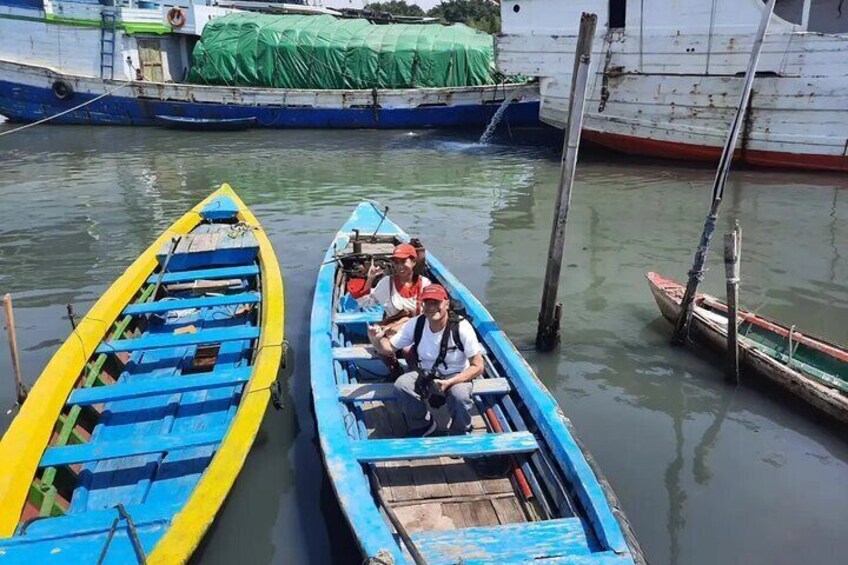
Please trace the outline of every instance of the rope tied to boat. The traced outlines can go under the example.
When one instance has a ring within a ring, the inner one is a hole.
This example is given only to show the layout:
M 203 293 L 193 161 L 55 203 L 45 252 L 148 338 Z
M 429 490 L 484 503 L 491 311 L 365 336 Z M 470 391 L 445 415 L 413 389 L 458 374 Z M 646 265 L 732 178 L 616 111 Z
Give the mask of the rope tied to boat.
M 114 88 L 94 98 L 71 108 L 32 123 L 26 124 L 17 128 L 3 132 L 0 132 L 0 137 L 12 134 L 50 121 L 80 109 L 104 98 L 132 83 L 134 81 L 125 81 Z
M 116 531 L 118 524 L 123 518 L 127 523 L 128 535 L 139 564 L 145 565 L 147 563 L 145 554 L 138 535 L 136 525 L 122 503 L 118 503 L 115 507 L 119 515 L 113 521 L 97 563 L 97 565 L 101 565 L 105 560 L 108 549 Z
M 260 230 L 257 226 L 253 226 L 245 222 L 238 222 L 230 227 L 229 231 L 227 232 L 227 236 L 232 239 L 235 239 L 244 235 L 249 232 Z

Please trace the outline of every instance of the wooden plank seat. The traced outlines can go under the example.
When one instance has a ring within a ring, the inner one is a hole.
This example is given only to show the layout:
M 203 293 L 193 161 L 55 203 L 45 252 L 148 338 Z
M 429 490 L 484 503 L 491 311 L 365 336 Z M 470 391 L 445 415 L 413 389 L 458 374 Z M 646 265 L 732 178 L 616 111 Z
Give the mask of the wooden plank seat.
M 113 521 L 119 516 L 116 508 L 105 509 L 35 520 L 27 526 L 24 534 L 2 539 L 0 539 L 0 548 L 17 546 L 39 541 L 44 541 L 53 539 L 65 541 L 71 536 L 81 536 L 111 531 Z M 167 523 L 172 519 L 174 514 L 181 509 L 181 505 L 173 504 L 138 504 L 136 505 L 126 505 L 125 509 L 137 527 L 160 523 Z M 126 527 L 122 520 L 121 529 Z
M 245 327 L 218 328 L 199 331 L 195 333 L 167 334 L 154 334 L 136 338 L 115 340 L 104 342 L 96 349 L 96 353 L 115 353 L 129 351 L 137 351 L 162 348 L 169 348 L 231 341 L 255 339 L 259 337 L 259 327 Z
M 376 352 L 373 346 L 369 345 L 358 345 L 360 346 L 342 347 L 336 347 L 332 349 L 333 359 L 339 361 L 358 361 L 376 359 L 380 357 Z
M 368 383 L 364 384 L 356 384 L 342 385 L 338 386 L 340 400 L 352 402 L 384 401 L 394 399 L 394 387 L 392 383 Z M 511 389 L 508 380 L 501 378 L 479 378 L 472 381 L 472 394 L 479 395 L 496 395 L 509 393 Z
M 252 365 L 233 369 L 219 370 L 213 372 L 184 375 L 174 377 L 144 378 L 144 375 L 135 375 L 133 382 L 77 389 L 73 391 L 66 402 L 66 405 L 89 405 L 124 400 L 218 388 L 244 383 L 249 380 L 253 371 Z
M 436 458 L 444 456 L 473 457 L 531 452 L 538 449 L 538 444 L 533 434 L 526 432 L 471 434 L 459 436 L 363 440 L 351 441 L 351 448 L 354 457 L 361 462 L 376 462 Z
M 216 444 L 222 440 L 226 432 L 227 427 L 220 427 L 215 429 L 191 434 L 169 435 L 152 435 L 143 437 L 129 438 L 120 441 L 108 442 L 102 442 L 94 441 L 89 443 L 66 446 L 51 447 L 46 450 L 39 464 L 40 467 L 67 465 L 103 460 L 165 452 Z
M 215 280 L 237 278 L 244 278 L 259 275 L 259 269 L 257 265 L 253 264 L 248 265 L 219 268 L 214 268 L 173 272 L 166 273 L 162 278 L 162 283 L 165 284 L 186 282 L 198 280 Z M 157 282 L 159 275 L 155 274 L 147 278 L 147 283 L 155 284 Z
M 343 325 L 348 325 L 360 323 L 375 324 L 383 320 L 384 315 L 382 310 L 376 311 L 354 312 L 337 313 L 334 315 L 333 320 L 336 324 Z
M 598 547 L 587 538 L 584 525 L 578 517 L 502 525 L 418 532 L 411 535 L 414 544 L 430 564 L 479 563 L 532 562 L 537 559 L 548 559 L 563 556 L 588 556 Z
M 158 313 L 184 309 L 205 308 L 246 304 L 254 304 L 260 302 L 260 294 L 256 292 L 247 292 L 237 294 L 184 299 L 166 300 L 130 305 L 124 309 L 123 315 L 134 315 Z

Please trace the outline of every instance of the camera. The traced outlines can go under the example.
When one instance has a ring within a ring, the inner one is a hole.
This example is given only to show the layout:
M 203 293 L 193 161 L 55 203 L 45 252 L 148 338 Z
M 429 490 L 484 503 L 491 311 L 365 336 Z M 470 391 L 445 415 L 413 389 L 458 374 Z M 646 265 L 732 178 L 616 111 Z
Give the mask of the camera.
M 414 387 L 414 391 L 434 409 L 438 409 L 446 403 L 446 398 L 443 392 L 442 393 L 434 383 L 434 379 L 438 379 L 442 376 L 437 371 L 431 370 L 429 371 L 418 368 L 418 375 Z

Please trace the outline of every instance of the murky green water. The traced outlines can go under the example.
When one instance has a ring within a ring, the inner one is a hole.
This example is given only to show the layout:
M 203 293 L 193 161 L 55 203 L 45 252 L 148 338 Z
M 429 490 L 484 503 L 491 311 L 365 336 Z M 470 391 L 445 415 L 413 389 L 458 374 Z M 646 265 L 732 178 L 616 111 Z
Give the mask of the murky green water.
M 728 387 L 710 352 L 668 347 L 670 326 L 661 320 L 642 274 L 648 269 L 683 278 L 699 235 L 713 174 L 710 169 L 624 160 L 602 154 L 585 154 L 578 172 L 563 275 L 564 347 L 555 355 L 531 352 L 558 174 L 558 152 L 544 148 L 477 148 L 469 143 L 473 136 L 395 132 L 248 132 L 225 135 L 183 134 L 154 129 L 42 127 L 0 139 L 0 291 L 14 293 L 23 368 L 30 384 L 69 331 L 63 305 L 70 302 L 81 313 L 165 227 L 224 180 L 231 183 L 260 218 L 273 241 L 284 270 L 287 304 L 286 333 L 291 346 L 286 378 L 286 411 L 269 413 L 244 470 L 198 557 L 202 563 L 357 563 L 351 539 L 323 473 L 310 402 L 307 334 L 313 284 L 324 249 L 358 200 L 372 197 L 389 205 L 392 218 L 426 243 L 487 305 L 561 403 L 617 491 L 651 562 L 677 564 L 834 562 L 848 551 L 848 447 L 844 435 L 786 396 L 759 386 Z M 721 220 L 722 232 L 738 217 L 743 227 L 743 302 L 748 306 L 844 344 L 848 339 L 848 178 L 750 171 L 733 174 Z M 6 335 L 0 347 L 0 406 L 12 405 Z M 706 289 L 723 292 L 723 267 L 713 255 Z

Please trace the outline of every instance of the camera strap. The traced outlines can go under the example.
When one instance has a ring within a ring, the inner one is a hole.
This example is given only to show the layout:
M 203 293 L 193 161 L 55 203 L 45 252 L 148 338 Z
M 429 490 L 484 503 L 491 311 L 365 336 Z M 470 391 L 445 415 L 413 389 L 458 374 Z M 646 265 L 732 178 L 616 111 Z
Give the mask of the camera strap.
M 447 370 L 447 365 L 445 361 L 448 349 L 450 337 L 453 337 L 455 347 L 464 353 L 464 347 L 460 338 L 459 331 L 459 324 L 462 319 L 449 314 L 448 323 L 442 335 L 439 353 L 433 365 L 432 370 L 436 370 L 441 363 Z M 421 315 L 415 319 L 414 338 L 414 348 L 416 364 L 420 366 L 420 358 L 418 355 L 418 349 L 423 336 L 424 326 L 427 321 L 425 316 Z

